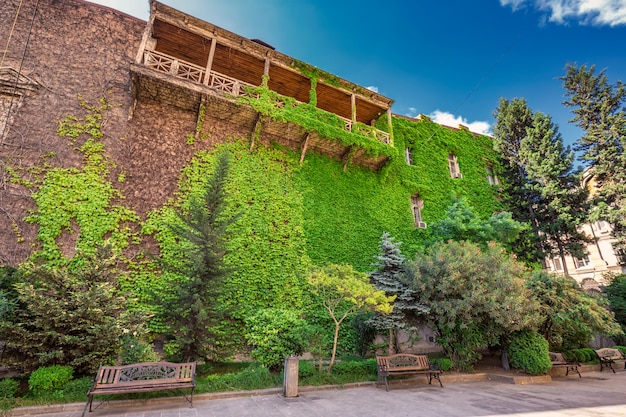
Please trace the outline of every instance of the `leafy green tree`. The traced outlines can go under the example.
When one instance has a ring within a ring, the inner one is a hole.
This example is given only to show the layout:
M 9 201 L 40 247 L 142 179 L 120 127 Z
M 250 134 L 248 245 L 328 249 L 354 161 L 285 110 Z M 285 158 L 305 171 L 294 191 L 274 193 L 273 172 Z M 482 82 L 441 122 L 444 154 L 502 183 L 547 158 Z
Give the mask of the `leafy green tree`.
M 615 314 L 615 319 L 621 326 L 625 334 L 626 332 L 626 275 L 621 274 L 611 278 L 609 285 L 605 287 L 605 291 L 611 311 Z M 624 342 L 624 336 L 621 336 L 622 340 L 622 345 Z
M 20 281 L 13 285 L 18 295 L 19 308 L 15 309 L 13 319 L 0 321 L 0 339 L 6 341 L 6 349 L 2 358 L 20 364 L 29 370 L 44 366 L 59 365 L 70 366 L 81 374 L 93 374 L 101 363 L 113 363 L 120 352 L 123 333 L 128 332 L 142 333 L 142 324 L 146 318 L 142 313 L 129 311 L 125 294 L 120 292 L 117 284 L 119 273 L 115 268 L 116 257 L 109 248 L 99 248 L 95 254 L 83 258 L 81 266 L 74 269 L 56 269 L 31 263 L 23 264 L 19 269 Z
M 400 250 L 401 242 L 395 242 L 388 232 L 384 232 L 381 238 L 379 253 L 376 257 L 377 261 L 373 264 L 377 269 L 369 274 L 370 280 L 378 290 L 384 291 L 387 296 L 394 297 L 393 310 L 390 314 L 377 314 L 367 322 L 377 329 L 387 331 L 389 339 L 388 344 L 389 354 L 393 353 L 393 350 L 398 351 L 397 330 L 413 331 L 413 327 L 408 324 L 407 312 L 421 310 L 420 306 L 416 304 L 407 284 L 401 280 L 404 258 Z
M 573 121 L 582 128 L 584 135 L 576 142 L 576 150 L 582 153 L 582 159 L 588 162 L 590 174 L 596 183 L 598 190 L 593 196 L 593 205 L 592 220 L 604 219 L 610 222 L 614 228 L 613 233 L 623 248 L 626 243 L 626 156 L 624 152 L 626 143 L 626 86 L 620 81 L 614 84 L 610 84 L 604 70 L 596 73 L 594 66 L 588 67 L 584 65 L 579 67 L 572 64 L 567 66 L 566 75 L 561 78 L 566 94 L 565 106 L 571 108 L 574 115 Z
M 602 295 L 584 292 L 578 285 L 576 281 L 568 276 L 540 271 L 535 271 L 526 282 L 531 298 L 539 304 L 542 320 L 538 330 L 546 339 L 552 349 L 559 350 L 575 349 L 586 346 L 592 340 L 594 335 L 599 334 L 611 337 L 623 334 L 611 311 L 607 309 L 607 301 Z
M 375 311 L 387 314 L 391 313 L 393 309 L 391 302 L 395 299 L 386 295 L 384 291 L 378 290 L 370 283 L 366 274 L 356 271 L 349 265 L 330 265 L 320 268 L 315 268 L 310 271 L 307 278 L 313 294 L 317 296 L 317 300 L 329 314 L 335 325 L 332 354 L 328 370 L 331 371 L 335 361 L 340 327 L 346 318 L 355 313 L 366 311 Z
M 178 222 L 169 224 L 171 229 L 177 237 L 181 245 L 180 258 L 165 264 L 165 269 L 175 272 L 180 281 L 172 283 L 171 293 L 162 300 L 162 316 L 178 355 L 185 361 L 217 356 L 220 342 L 219 324 L 228 317 L 219 301 L 225 281 L 231 272 L 224 262 L 226 251 L 225 241 L 228 226 L 237 220 L 237 216 L 223 216 L 226 207 L 225 190 L 229 166 L 229 154 L 221 153 L 214 173 L 208 181 L 202 200 L 192 198 L 188 212 L 178 212 Z
M 525 266 L 513 258 L 500 246 L 492 242 L 485 249 L 472 242 L 437 242 L 422 253 L 417 253 L 414 259 L 406 261 L 405 278 L 416 295 L 416 302 L 426 306 L 429 310 L 421 316 L 424 321 L 436 334 L 436 339 L 457 369 L 470 370 L 476 360 L 480 358 L 476 348 L 498 346 L 513 332 L 535 327 L 538 322 L 537 305 L 528 297 L 529 293 L 523 283 L 529 273 Z
M 573 169 L 574 156 L 570 149 L 563 146 L 561 135 L 549 116 L 541 113 L 533 114 L 523 99 L 515 99 L 511 101 L 501 99 L 499 109 L 493 114 L 496 118 L 494 147 L 502 152 L 505 163 L 504 199 L 507 209 L 514 213 L 516 220 L 532 225 L 533 236 L 522 235 L 526 239 L 518 241 L 514 249 L 517 254 L 523 256 L 529 249 L 531 243 L 534 248 L 532 254 L 524 259 L 536 262 L 559 255 L 562 259 L 562 264 L 565 265 L 564 257 L 569 254 L 579 257 L 584 255 L 584 246 L 589 239 L 577 229 L 586 218 L 587 212 L 587 192 L 581 183 L 580 173 Z
M 466 197 L 459 197 L 454 199 L 447 212 L 446 216 L 431 227 L 435 239 L 442 241 L 452 240 L 459 241 L 468 241 L 479 244 L 485 245 L 491 241 L 495 241 L 505 245 L 515 241 L 519 235 L 527 226 L 513 219 L 511 213 L 507 212 L 496 213 L 486 220 L 479 217 L 472 208 Z

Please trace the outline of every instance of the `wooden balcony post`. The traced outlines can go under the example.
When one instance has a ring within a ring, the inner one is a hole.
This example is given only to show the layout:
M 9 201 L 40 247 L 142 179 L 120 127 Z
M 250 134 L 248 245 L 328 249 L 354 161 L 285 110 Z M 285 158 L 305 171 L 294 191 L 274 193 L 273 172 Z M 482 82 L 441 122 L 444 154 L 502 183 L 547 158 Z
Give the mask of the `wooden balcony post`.
M 216 40 L 215 38 L 211 38 L 211 43 L 209 55 L 207 60 L 207 64 L 205 69 L 205 73 L 204 84 L 208 86 L 211 75 L 212 62 L 213 62 L 215 52 L 216 44 Z
M 351 95 L 351 119 L 354 124 L 356 121 L 356 96 L 353 92 Z
M 389 143 L 392 147 L 393 145 L 393 138 L 392 117 L 391 108 L 388 108 L 387 111 L 387 119 L 389 135 Z

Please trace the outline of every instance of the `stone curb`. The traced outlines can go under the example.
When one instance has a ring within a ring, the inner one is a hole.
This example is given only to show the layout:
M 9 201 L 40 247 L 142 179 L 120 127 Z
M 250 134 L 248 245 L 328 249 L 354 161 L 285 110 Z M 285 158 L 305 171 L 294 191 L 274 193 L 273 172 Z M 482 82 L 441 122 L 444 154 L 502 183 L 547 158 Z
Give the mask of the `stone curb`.
M 493 381 L 514 384 L 536 384 L 552 382 L 552 377 L 565 376 L 565 371 L 556 369 L 551 371 L 549 375 L 532 376 L 491 373 L 459 374 L 454 373 L 442 374 L 442 380 L 444 387 L 448 383 L 483 381 Z M 9 417 L 30 416 L 46 414 L 82 411 L 86 403 L 70 403 L 68 404 L 54 404 L 50 405 L 21 407 L 7 411 L 5 415 Z M 243 391 L 234 391 L 194 394 L 194 401 L 201 401 L 231 398 L 251 397 L 265 395 L 276 395 L 283 394 L 283 388 L 271 388 L 266 389 Z M 102 408 L 129 407 L 139 407 L 143 405 L 169 404 L 175 401 L 183 401 L 183 397 L 163 397 L 147 399 L 127 400 L 118 400 L 110 401 L 102 405 Z M 326 390 L 336 390 L 363 387 L 374 387 L 378 384 L 373 381 L 367 381 L 340 385 L 308 386 L 298 386 L 298 392 L 312 392 Z M 427 377 L 417 376 L 412 378 L 389 381 L 390 386 L 423 384 L 427 383 Z M 599 371 L 600 365 L 583 365 L 579 368 L 581 373 Z

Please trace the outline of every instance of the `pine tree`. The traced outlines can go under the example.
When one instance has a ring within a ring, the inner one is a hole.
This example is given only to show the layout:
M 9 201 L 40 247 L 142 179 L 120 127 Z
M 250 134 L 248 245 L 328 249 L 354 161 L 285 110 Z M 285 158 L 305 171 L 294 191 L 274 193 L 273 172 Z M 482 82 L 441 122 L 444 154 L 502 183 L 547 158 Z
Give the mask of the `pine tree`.
M 403 268 L 404 258 L 399 248 L 402 242 L 395 242 L 388 232 L 384 232 L 381 238 L 380 249 L 379 253 L 376 257 L 377 261 L 373 264 L 377 269 L 369 274 L 370 280 L 377 289 L 384 291 L 387 296 L 395 296 L 392 313 L 387 315 L 379 314 L 367 321 L 378 330 L 388 331 L 389 339 L 388 349 L 391 354 L 393 349 L 398 350 L 397 331 L 401 329 L 409 331 L 414 330 L 408 323 L 407 312 L 421 309 L 415 303 L 408 286 L 401 279 Z
M 578 229 L 581 223 L 585 220 L 587 212 L 587 192 L 581 185 L 580 173 L 575 171 L 573 166 L 574 156 L 569 148 L 564 148 L 561 135 L 549 116 L 539 113 L 533 114 L 522 98 L 509 101 L 502 99 L 499 108 L 495 114 L 497 121 L 494 131 L 496 135 L 495 148 L 503 153 L 507 172 L 504 190 L 506 208 L 513 213 L 517 221 L 530 223 L 534 235 L 516 247 L 515 252 L 520 254 L 528 250 L 528 243 L 533 241 L 534 251 L 533 256 L 525 259 L 532 261 L 542 261 L 548 257 L 559 256 L 565 266 L 564 256 L 568 254 L 578 257 L 583 256 L 587 239 Z
M 229 165 L 228 154 L 224 153 L 219 156 L 215 171 L 209 180 L 202 200 L 192 198 L 188 213 L 178 212 L 178 218 L 181 223 L 170 224 L 170 228 L 181 242 L 183 249 L 181 264 L 164 266 L 183 277 L 171 290 L 171 296 L 163 301 L 163 318 L 179 354 L 181 359 L 186 361 L 215 356 L 220 343 L 217 325 L 227 316 L 219 301 L 225 280 L 231 272 L 224 262 L 226 251 L 225 241 L 228 226 L 237 220 L 237 216 L 226 218 L 223 214 L 226 207 L 225 188 Z
M 558 128 L 547 115 L 536 113 L 531 127 L 527 129 L 527 136 L 521 143 L 520 155 L 525 164 L 527 182 L 525 187 L 535 199 L 535 211 L 543 252 L 548 257 L 560 256 L 566 274 L 568 273 L 564 255 L 579 257 L 585 256 L 585 246 L 590 240 L 580 230 L 580 226 L 586 219 L 588 208 L 588 192 L 582 185 L 580 174 L 573 169 L 574 154 L 569 147 L 564 147 Z
M 561 78 L 568 98 L 564 103 L 567 107 L 573 108 L 574 117 L 572 121 L 583 129 L 584 135 L 576 142 L 576 150 L 582 152 L 582 159 L 589 162 L 589 172 L 598 187 L 598 192 L 593 194 L 591 220 L 605 220 L 612 224 L 614 236 L 619 240 L 620 246 L 626 247 L 626 157 L 624 150 L 626 143 L 626 86 L 620 81 L 613 85 L 609 83 L 604 70 L 596 74 L 594 67 L 569 65 L 565 76 Z

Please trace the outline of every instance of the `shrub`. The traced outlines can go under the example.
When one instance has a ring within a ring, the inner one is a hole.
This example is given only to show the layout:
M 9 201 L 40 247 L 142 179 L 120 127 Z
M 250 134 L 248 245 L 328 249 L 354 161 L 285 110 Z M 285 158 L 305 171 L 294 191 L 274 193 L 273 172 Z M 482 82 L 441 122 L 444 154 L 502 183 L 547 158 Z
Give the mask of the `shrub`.
M 613 348 L 618 349 L 622 354 L 626 356 L 626 346 L 625 346 L 615 345 L 617 346 L 613 346 Z
M 537 332 L 533 331 L 521 331 L 514 333 L 512 341 L 508 347 L 508 353 L 510 360 L 512 366 L 534 375 L 545 374 L 551 368 L 551 364 L 549 356 L 549 348 L 547 340 Z
M 206 391 L 216 392 L 219 391 L 246 390 L 265 389 L 263 388 L 275 387 L 277 382 L 270 372 L 266 367 L 252 365 L 236 373 L 214 374 L 208 375 L 203 383 L 203 391 L 206 382 Z
M 252 356 L 265 366 L 276 369 L 281 366 L 286 356 L 302 354 L 306 343 L 306 322 L 297 315 L 295 311 L 276 309 L 262 309 L 246 321 L 248 327 L 246 338 L 253 347 Z
M 430 361 L 433 366 L 437 367 L 443 371 L 448 371 L 452 369 L 453 365 L 452 361 L 448 358 L 437 358 Z
M 299 378 L 307 378 L 312 376 L 319 372 L 311 362 L 307 361 L 299 361 L 299 365 L 298 372 Z
M 66 384 L 73 379 L 73 369 L 69 366 L 53 365 L 55 366 L 43 367 L 39 368 L 31 374 L 28 381 L 29 385 L 29 390 L 38 395 L 49 393 L 63 389 Z
M 18 391 L 19 384 L 16 380 L 9 378 L 5 378 L 0 380 L 0 399 L 10 399 L 14 398 Z
M 141 340 L 138 336 L 137 332 L 128 332 L 123 334 L 122 339 L 122 344 L 119 356 L 119 360 L 122 365 L 124 365 L 145 362 L 159 361 L 158 355 L 154 351 L 151 345 Z
M 376 374 L 376 370 L 377 368 L 375 359 L 368 359 L 370 360 L 352 361 L 345 361 L 337 362 L 332 369 L 332 373 L 336 375 L 348 375 L 355 378 L 362 378 L 367 377 L 370 375 Z

